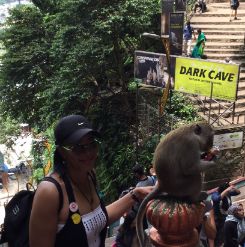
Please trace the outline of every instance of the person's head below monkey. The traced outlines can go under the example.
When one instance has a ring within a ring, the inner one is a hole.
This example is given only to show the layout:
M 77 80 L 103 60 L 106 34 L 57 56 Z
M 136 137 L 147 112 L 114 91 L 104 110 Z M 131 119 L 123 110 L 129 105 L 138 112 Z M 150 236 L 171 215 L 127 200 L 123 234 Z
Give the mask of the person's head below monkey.
M 142 165 L 138 164 L 136 164 L 132 169 L 133 174 L 134 176 L 137 180 L 141 180 L 145 178 L 146 176 L 144 171 L 144 167 Z

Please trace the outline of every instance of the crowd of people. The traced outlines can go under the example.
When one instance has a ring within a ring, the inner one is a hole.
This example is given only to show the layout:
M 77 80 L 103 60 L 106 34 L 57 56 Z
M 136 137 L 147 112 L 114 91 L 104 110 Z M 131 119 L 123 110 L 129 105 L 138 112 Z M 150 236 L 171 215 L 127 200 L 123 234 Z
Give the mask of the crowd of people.
M 220 185 L 214 193 L 212 193 L 210 198 L 206 198 L 202 203 L 205 205 L 205 210 L 202 223 L 197 229 L 199 236 L 199 242 L 198 247 L 236 247 L 245 246 L 245 225 L 243 204 L 239 203 L 232 203 L 231 197 L 239 195 L 240 191 L 228 182 L 227 182 Z M 125 213 L 112 247 L 130 247 L 138 246 L 136 231 L 135 219 L 137 214 L 137 207 L 134 207 L 126 213 Z M 137 168 L 136 176 L 138 179 L 136 186 L 150 186 L 154 185 L 151 174 L 147 175 L 142 172 L 144 167 L 136 165 L 134 169 Z M 151 226 L 145 218 L 144 227 L 146 231 L 150 229 Z M 140 168 L 140 175 L 138 172 L 138 168 Z
M 137 212 L 140 205 L 140 201 L 132 207 L 130 211 L 126 212 L 125 213 L 123 217 L 122 216 L 121 224 L 118 230 L 113 247 L 129 247 L 139 246 L 137 237 L 136 232 L 136 224 L 135 226 Z M 136 164 L 132 169 L 132 171 L 133 175 L 137 182 L 136 181 L 135 187 L 141 187 L 153 186 L 156 184 L 157 180 L 155 172 L 153 167 L 152 166 L 149 170 L 149 175 L 147 175 L 144 169 L 144 166 L 140 165 L 141 164 Z M 148 223 L 146 217 L 144 217 L 143 228 L 146 230 L 150 227 L 149 222 Z M 120 197 L 121 197 L 125 194 L 123 191 Z M 134 188 L 134 187 L 130 188 L 130 189 Z
M 61 189 L 61 193 L 54 184 L 47 181 L 43 181 L 39 184 L 34 197 L 30 218 L 29 229 L 29 236 L 30 246 L 40 247 L 63 246 L 71 246 L 104 247 L 108 226 L 121 218 L 121 224 L 119 228 L 113 244 L 114 247 L 131 247 L 138 246 L 136 232 L 135 221 L 138 209 L 142 200 L 153 190 L 157 182 L 157 178 L 152 165 L 147 173 L 143 165 L 137 164 L 132 168 L 132 174 L 137 182 L 132 187 L 122 193 L 118 200 L 106 206 L 99 194 L 96 180 L 95 165 L 98 156 L 100 133 L 92 127 L 88 120 L 84 116 L 78 115 L 70 115 L 60 119 L 55 128 L 54 133 L 56 148 L 54 152 L 54 171 L 49 175 L 59 183 Z M 205 207 L 205 213 L 202 224 L 197 228 L 200 238 L 200 246 L 205 247 L 237 247 L 240 245 L 244 246 L 245 240 L 245 229 L 244 212 L 242 204 L 232 203 L 231 197 L 240 194 L 240 191 L 228 182 L 219 186 L 216 192 L 213 192 L 210 199 L 204 198 L 202 202 Z M 143 226 L 146 232 L 152 227 L 145 217 Z M 60 204 L 61 194 L 62 192 L 62 204 Z

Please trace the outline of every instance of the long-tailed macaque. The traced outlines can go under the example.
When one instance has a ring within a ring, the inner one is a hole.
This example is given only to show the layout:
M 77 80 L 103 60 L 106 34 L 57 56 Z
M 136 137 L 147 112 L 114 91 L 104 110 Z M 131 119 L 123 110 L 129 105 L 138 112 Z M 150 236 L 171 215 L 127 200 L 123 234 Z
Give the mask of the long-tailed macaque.
M 212 166 L 214 166 L 215 162 L 201 160 L 200 157 L 202 152 L 207 152 L 212 148 L 214 132 L 210 125 L 206 123 L 193 123 L 195 124 L 186 125 L 170 132 L 164 138 L 157 146 L 154 154 L 153 163 L 157 178 L 157 183 L 154 190 L 144 199 L 140 206 L 137 216 L 137 221 L 136 225 L 137 233 L 141 247 L 144 247 L 144 233 L 142 223 L 147 203 L 151 200 L 162 194 L 167 194 L 174 197 L 187 199 L 191 202 L 197 202 L 201 191 L 201 172 Z

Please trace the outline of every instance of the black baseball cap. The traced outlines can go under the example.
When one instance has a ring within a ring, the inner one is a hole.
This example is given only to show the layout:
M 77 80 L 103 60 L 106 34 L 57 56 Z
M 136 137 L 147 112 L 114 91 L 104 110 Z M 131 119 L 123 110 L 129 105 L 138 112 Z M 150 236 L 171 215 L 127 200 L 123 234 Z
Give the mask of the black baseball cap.
M 89 122 L 84 116 L 80 115 L 68 115 L 68 116 L 61 118 L 57 124 L 54 131 L 55 140 L 55 144 L 58 145 L 66 144 L 73 145 L 78 144 L 82 137 L 83 137 L 87 134 L 90 133 L 96 136 L 99 136 L 99 133 L 95 130 L 94 130 Z

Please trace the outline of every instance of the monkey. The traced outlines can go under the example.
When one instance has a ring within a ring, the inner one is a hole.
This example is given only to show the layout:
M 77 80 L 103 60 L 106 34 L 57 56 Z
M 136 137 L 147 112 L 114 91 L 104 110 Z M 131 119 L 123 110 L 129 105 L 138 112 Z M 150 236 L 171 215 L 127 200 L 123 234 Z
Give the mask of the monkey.
M 152 192 L 144 198 L 140 206 L 137 214 L 136 223 L 136 228 L 139 241 L 141 247 L 144 247 L 145 239 L 142 223 L 143 218 L 145 213 L 145 209 L 148 202 L 160 195 L 168 195 L 176 198 L 188 200 L 190 203 L 198 201 L 201 191 L 202 183 L 201 176 L 201 172 L 211 167 L 215 167 L 216 162 L 212 161 L 201 160 L 201 152 L 207 152 L 212 148 L 213 144 L 214 131 L 210 125 L 205 122 L 197 122 L 199 123 L 194 123 L 180 127 L 168 133 L 163 140 L 160 141 L 155 150 L 153 158 L 153 166 L 155 170 L 158 182 Z

